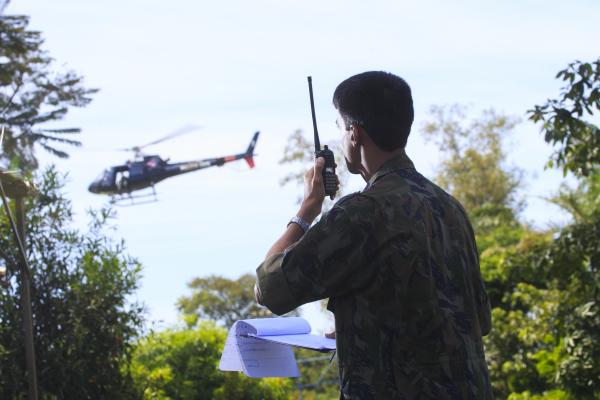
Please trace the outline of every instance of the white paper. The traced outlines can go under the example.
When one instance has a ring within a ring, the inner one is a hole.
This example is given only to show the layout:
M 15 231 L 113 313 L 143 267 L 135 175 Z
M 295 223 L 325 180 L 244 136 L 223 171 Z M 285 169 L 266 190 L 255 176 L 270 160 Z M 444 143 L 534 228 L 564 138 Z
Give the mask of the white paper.
M 228 333 L 224 348 L 220 361 L 219 366 L 219 370 L 226 371 L 242 371 L 243 369 L 242 362 L 240 356 L 236 339 L 236 334 L 235 329 L 236 325 L 234 324 Z
M 273 342 L 320 351 L 332 351 L 336 349 L 336 343 L 335 339 L 330 339 L 322 336 L 309 334 L 302 335 L 288 335 L 266 336 L 260 336 L 260 339 Z
M 299 372 L 294 354 L 290 346 L 270 342 L 250 337 L 238 337 L 238 343 L 240 351 L 240 357 L 242 361 L 243 371 L 247 376 L 258 378 L 263 377 L 299 377 Z
M 310 334 L 311 328 L 307 321 L 298 317 L 290 318 L 270 318 L 243 320 L 237 322 L 230 328 L 219 365 L 219 369 L 225 371 L 241 371 L 251 377 L 296 377 L 300 375 L 295 358 L 290 345 L 323 351 L 335 350 L 335 340 Z
M 278 318 L 262 318 L 238 321 L 250 325 L 254 330 L 249 332 L 258 336 L 283 335 L 302 334 L 308 334 L 312 331 L 310 325 L 304 318 L 298 317 L 282 317 Z
M 251 377 L 295 377 L 299 376 L 299 372 L 292 349 L 288 346 L 279 344 L 272 343 L 248 336 L 257 334 L 256 323 L 264 328 L 268 325 L 268 320 L 284 320 L 284 318 L 271 318 L 267 319 L 246 320 L 238 321 L 234 324 L 236 333 L 237 342 L 244 373 Z

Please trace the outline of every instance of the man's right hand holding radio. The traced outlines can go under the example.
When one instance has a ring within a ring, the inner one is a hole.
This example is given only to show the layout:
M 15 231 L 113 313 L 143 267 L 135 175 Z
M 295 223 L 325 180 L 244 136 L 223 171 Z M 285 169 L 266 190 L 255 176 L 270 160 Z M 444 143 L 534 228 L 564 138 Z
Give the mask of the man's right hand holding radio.
M 304 197 L 299 211 L 297 216 L 303 219 L 310 224 L 312 223 L 317 216 L 321 213 L 322 205 L 326 195 L 325 192 L 323 178 L 323 171 L 325 163 L 325 159 L 322 157 L 318 157 L 315 161 L 314 167 L 310 169 L 305 173 L 304 180 Z M 337 189 L 339 189 L 339 181 L 336 174 L 336 179 Z
M 325 159 L 322 157 L 318 157 L 315 161 L 313 168 L 307 170 L 304 176 L 304 194 L 300 209 L 297 215 L 298 216 L 310 224 L 321 212 L 323 203 L 325 196 L 325 192 L 322 173 L 325 163 Z
M 325 163 L 325 159 L 320 157 L 315 160 L 314 167 L 310 169 L 305 173 L 304 180 L 304 195 L 300 209 L 296 215 L 289 223 L 285 232 L 275 243 L 268 252 L 266 257 L 282 252 L 287 248 L 299 240 L 309 228 L 313 221 L 321 212 L 323 203 L 325 196 L 325 191 L 323 181 L 323 171 Z M 339 181 L 336 175 L 336 182 L 339 189 Z

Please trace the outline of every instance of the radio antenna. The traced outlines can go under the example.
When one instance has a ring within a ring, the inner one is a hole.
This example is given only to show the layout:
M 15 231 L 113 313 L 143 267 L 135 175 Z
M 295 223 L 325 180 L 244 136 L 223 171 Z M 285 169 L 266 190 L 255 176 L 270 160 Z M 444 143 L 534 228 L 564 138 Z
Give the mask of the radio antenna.
M 308 82 L 310 98 L 311 111 L 312 115 L 313 128 L 314 132 L 314 137 L 315 153 L 319 152 L 321 150 L 316 120 L 314 102 L 313 95 L 312 82 L 312 78 L 313 77 L 309 76 L 307 78 Z

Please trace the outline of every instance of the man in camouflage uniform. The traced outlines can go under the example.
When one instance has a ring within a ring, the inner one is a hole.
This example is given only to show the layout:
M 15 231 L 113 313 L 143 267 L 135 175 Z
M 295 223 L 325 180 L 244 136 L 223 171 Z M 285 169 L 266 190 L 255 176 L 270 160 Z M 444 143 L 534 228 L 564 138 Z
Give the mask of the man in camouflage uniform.
M 342 399 L 467 399 L 488 400 L 492 396 L 482 342 L 491 325 L 490 306 L 480 274 L 474 234 L 464 209 L 455 199 L 417 172 L 404 150 L 413 120 L 413 109 L 410 88 L 401 78 L 384 72 L 367 72 L 350 78 L 340 84 L 334 93 L 334 104 L 339 113 L 338 125 L 342 131 L 344 155 L 350 172 L 360 174 L 368 184 L 364 190 L 341 199 L 311 229 L 307 227 L 320 213 L 324 196 L 322 179 L 323 159 L 319 159 L 305 177 L 305 196 L 299 211 L 257 270 L 256 301 L 280 315 L 308 302 L 329 298 L 328 309 L 334 313 Z

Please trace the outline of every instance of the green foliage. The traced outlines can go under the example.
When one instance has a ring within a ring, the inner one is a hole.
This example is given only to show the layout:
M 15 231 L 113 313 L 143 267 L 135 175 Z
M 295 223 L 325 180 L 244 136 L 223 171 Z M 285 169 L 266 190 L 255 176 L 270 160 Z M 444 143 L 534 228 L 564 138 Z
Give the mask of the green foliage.
M 576 400 L 565 392 L 561 390 L 552 390 L 539 394 L 532 394 L 529 390 L 521 393 L 512 393 L 508 396 L 507 400 Z
M 293 164 L 300 165 L 301 169 L 298 171 L 288 174 L 281 179 L 280 184 L 283 185 L 292 182 L 299 184 L 303 184 L 305 170 L 310 167 L 310 165 L 314 163 L 314 144 L 308 141 L 304 136 L 302 130 L 297 129 L 289 136 L 285 147 L 283 156 L 279 162 L 281 164 Z
M 196 278 L 187 285 L 192 289 L 192 294 L 188 297 L 181 297 L 178 302 L 178 307 L 187 317 L 188 324 L 193 326 L 196 322 L 196 318 L 190 318 L 191 315 L 199 318 L 212 320 L 222 324 L 226 327 L 231 326 L 235 321 L 243 319 L 269 317 L 274 315 L 267 309 L 257 304 L 254 295 L 254 286 L 256 279 L 252 274 L 244 274 L 240 278 L 233 280 L 219 276 L 211 276 L 204 278 Z M 287 316 L 298 315 L 297 311 L 293 311 Z
M 558 375 L 558 379 L 564 387 L 568 387 L 573 394 L 579 399 L 589 399 L 600 398 L 600 308 L 597 300 L 585 304 L 577 308 L 571 319 L 566 339 L 566 355 L 561 362 Z
M 564 228 L 549 250 L 546 262 L 555 270 L 568 268 L 569 276 L 563 278 L 566 295 L 564 302 L 568 308 L 565 314 L 565 337 L 566 353 L 561 362 L 557 377 L 559 383 L 580 399 L 600 399 L 600 368 L 597 360 L 600 359 L 600 346 L 599 335 L 600 329 L 599 298 L 600 276 L 597 269 L 600 264 L 600 247 L 597 242 L 600 235 L 600 214 L 596 211 L 593 216 Z
M 460 201 L 467 211 L 472 212 L 487 205 L 518 210 L 519 204 L 514 192 L 521 184 L 521 170 L 514 168 L 508 168 L 505 164 L 506 154 L 503 148 L 503 142 L 517 123 L 518 119 L 497 113 L 493 110 L 485 111 L 480 118 L 465 124 L 466 112 L 463 106 L 455 105 L 450 107 L 433 106 L 430 111 L 432 119 L 424 124 L 422 131 L 427 138 L 435 143 L 443 155 L 438 171 L 436 181 Z
M 550 242 L 550 234 L 537 232 L 527 230 L 522 227 L 518 229 L 508 229 L 501 225 L 496 231 L 486 235 L 477 235 L 478 243 L 493 243 L 494 238 L 498 238 L 497 243 L 488 245 L 480 254 L 480 267 L 491 303 L 492 308 L 500 306 L 506 302 L 505 296 L 512 293 L 520 282 L 525 282 L 536 285 L 545 283 L 544 270 L 541 266 L 540 257 L 544 256 Z
M 208 399 L 229 400 L 242 399 L 246 400 L 257 399 L 287 399 L 292 383 L 286 379 L 253 379 L 236 372 L 222 372 L 217 369 L 226 336 L 226 331 L 207 321 L 198 325 L 195 329 L 177 330 L 167 330 L 163 332 L 151 334 L 140 342 L 135 350 L 132 365 L 132 374 L 145 399 Z
M 69 154 L 55 147 L 55 143 L 78 146 L 81 142 L 63 136 L 79 133 L 79 128 L 41 128 L 45 124 L 62 119 L 66 114 L 69 107 L 83 107 L 91 101 L 90 95 L 96 92 L 96 89 L 85 89 L 82 85 L 82 78 L 73 72 L 59 73 L 52 71 L 52 60 L 42 48 L 43 40 L 39 32 L 28 30 L 29 18 L 25 16 L 0 16 L 0 57 L 3 61 L 0 65 L 0 125 L 7 127 L 0 159 L 11 162 L 17 167 L 23 170 L 30 170 L 37 167 L 37 160 L 33 152 L 34 144 L 39 144 L 44 149 L 56 156 L 63 158 Z
M 61 194 L 62 178 L 52 169 L 48 169 L 36 182 L 41 195 L 26 201 L 28 255 L 31 267 L 31 287 L 39 392 L 41 398 L 109 398 L 114 399 L 131 398 L 133 386 L 127 368 L 132 341 L 141 327 L 142 307 L 128 300 L 137 288 L 141 267 L 138 262 L 126 255 L 123 243 L 115 243 L 105 235 L 108 221 L 112 215 L 108 209 L 93 213 L 89 231 L 82 233 L 69 227 L 73 217 L 70 204 Z M 27 392 L 20 304 L 20 290 L 13 239 L 6 220 L 6 215 L 3 211 L 0 215 L 0 263 L 8 269 L 10 288 L 0 290 L 0 398 L 7 399 L 23 398 Z
M 572 188 L 565 184 L 562 184 L 557 194 L 550 198 L 549 201 L 557 205 L 570 214 L 574 221 L 578 223 L 594 219 L 594 214 L 599 213 L 600 209 L 600 173 L 590 175 L 584 178 L 580 179 L 576 187 Z
M 561 398 L 600 399 L 600 372 L 597 361 L 600 357 L 598 305 L 598 289 L 600 282 L 597 267 L 600 256 L 598 241 L 600 234 L 600 224 L 598 218 L 583 219 L 564 228 L 553 237 L 548 233 L 526 231 L 516 245 L 490 247 L 481 253 L 481 265 L 493 306 L 493 329 L 485 341 L 490 371 L 496 395 L 502 398 Z M 581 215 L 597 215 L 587 208 Z
M 294 348 L 294 351 L 301 375 L 299 379 L 295 384 L 301 388 L 302 400 L 335 400 L 339 399 L 339 374 L 338 370 L 337 357 L 332 358 L 333 354 L 329 353 L 322 354 L 311 350 L 299 348 Z
M 600 165 L 600 129 L 583 118 L 593 116 L 594 110 L 600 111 L 600 58 L 590 63 L 576 61 L 568 65 L 566 69 L 560 71 L 556 76 L 566 83 L 561 91 L 559 99 L 550 99 L 543 105 L 536 105 L 533 109 L 528 111 L 530 119 L 534 122 L 540 122 L 545 141 L 558 148 L 547 166 L 562 167 L 565 174 L 568 170 L 578 176 L 588 176 L 598 172 L 598 165 Z
M 540 393 L 554 386 L 561 346 L 560 337 L 564 334 L 559 316 L 562 293 L 555 289 L 544 289 L 520 281 L 513 290 L 505 295 L 503 303 L 493 309 L 493 328 L 490 334 L 485 340 L 488 361 L 495 394 L 501 398 L 505 397 L 509 394 L 529 390 L 535 393 Z

